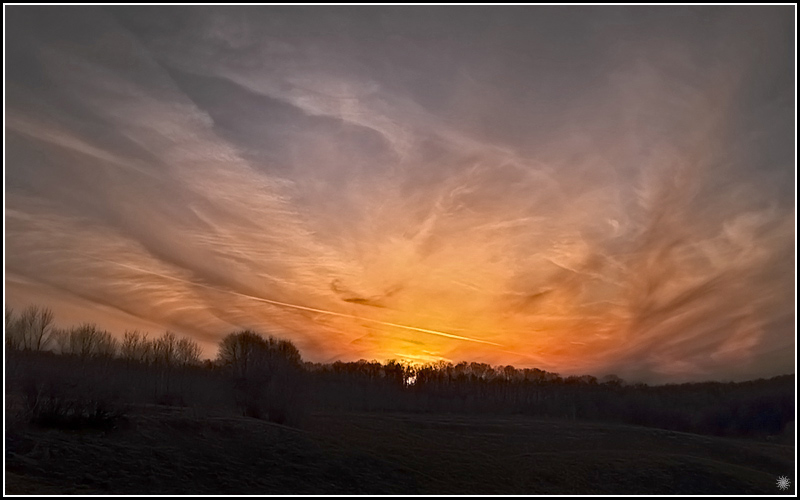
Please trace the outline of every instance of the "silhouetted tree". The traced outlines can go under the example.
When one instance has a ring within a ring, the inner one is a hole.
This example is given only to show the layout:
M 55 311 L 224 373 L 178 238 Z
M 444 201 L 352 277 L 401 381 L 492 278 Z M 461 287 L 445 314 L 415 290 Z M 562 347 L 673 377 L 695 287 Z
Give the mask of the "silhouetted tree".
M 236 403 L 242 410 L 245 415 L 262 418 L 266 409 L 268 419 L 280 423 L 285 423 L 292 419 L 289 414 L 298 408 L 298 382 L 302 365 L 302 360 L 296 347 L 291 342 L 271 337 L 265 338 L 250 329 L 230 334 L 220 341 L 217 357 L 217 362 L 231 375 Z
M 228 368 L 240 377 L 247 377 L 251 372 L 260 367 L 265 361 L 265 353 L 267 348 L 265 339 L 256 332 L 249 330 L 245 330 L 240 332 L 230 334 L 224 338 L 219 344 L 217 358 L 218 363 Z
M 69 331 L 68 340 L 64 342 L 66 349 L 65 353 L 76 355 L 80 357 L 104 357 L 108 358 L 116 356 L 117 350 L 117 341 L 112 337 L 110 333 L 97 327 L 97 325 L 90 323 L 85 323 L 77 327 L 74 327 Z
M 22 341 L 21 335 L 18 329 L 18 324 L 15 317 L 13 309 L 6 307 L 5 312 L 5 344 L 8 349 L 16 350 L 21 349 Z
M 19 316 L 15 318 L 12 309 L 6 309 L 6 345 L 12 349 L 17 349 L 41 351 L 47 349 L 51 342 L 51 334 L 54 315 L 50 308 L 32 305 L 24 309 Z
M 160 338 L 156 339 L 153 345 L 153 355 L 155 363 L 167 367 L 174 365 L 176 360 L 178 339 L 174 333 L 170 331 L 166 331 Z
M 645 384 L 625 384 L 613 374 L 602 378 L 573 375 L 562 379 L 559 374 L 537 369 L 462 362 L 455 364 L 443 361 L 413 368 L 395 360 L 321 363 L 303 363 L 299 350 L 289 341 L 265 336 L 249 330 L 232 333 L 220 341 L 216 360 L 200 363 L 200 348 L 195 341 L 167 332 L 152 341 L 138 331 L 126 331 L 120 343 L 111 334 L 89 323 L 67 329 L 54 328 L 48 308 L 28 307 L 19 315 L 6 307 L 6 376 L 16 381 L 7 387 L 24 388 L 26 379 L 35 403 L 48 386 L 64 389 L 64 398 L 53 392 L 49 401 L 71 401 L 94 391 L 94 401 L 114 401 L 118 394 L 137 402 L 154 401 L 169 404 L 184 404 L 184 400 L 230 403 L 230 397 L 245 414 L 296 425 L 313 387 L 314 402 L 322 407 L 374 411 L 424 411 L 518 413 L 556 418 L 599 420 L 726 436 L 773 437 L 784 434 L 795 418 L 794 376 L 785 376 L 738 383 L 715 382 L 653 386 Z M 55 353 L 41 351 L 51 346 Z M 114 355 L 128 361 L 118 363 Z
M 154 347 L 153 343 L 147 339 L 147 334 L 142 334 L 137 330 L 132 331 L 125 331 L 120 346 L 120 357 L 128 361 L 143 363 L 148 363 L 153 360 L 154 352 Z
M 614 374 L 610 374 L 605 376 L 601 379 L 601 383 L 606 385 L 618 387 L 622 386 L 624 382 L 621 378 Z
M 183 405 L 184 402 L 180 394 L 176 393 L 173 381 L 175 368 L 184 367 L 191 362 L 199 361 L 199 346 L 189 339 L 179 339 L 172 331 L 166 331 L 162 336 L 154 341 L 152 350 L 154 362 L 160 371 L 161 383 L 161 389 L 156 397 L 158 403 L 173 405 Z M 181 389 L 182 380 L 179 376 L 178 389 Z
M 180 366 L 196 365 L 200 363 L 200 356 L 202 351 L 199 345 L 193 340 L 185 337 L 178 340 L 176 347 L 176 363 Z

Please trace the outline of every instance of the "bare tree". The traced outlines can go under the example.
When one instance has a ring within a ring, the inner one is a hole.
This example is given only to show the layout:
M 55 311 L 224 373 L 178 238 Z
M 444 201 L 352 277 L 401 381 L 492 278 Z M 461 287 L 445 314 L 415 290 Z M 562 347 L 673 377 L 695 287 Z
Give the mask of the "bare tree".
M 278 339 L 271 336 L 268 337 L 266 342 L 268 351 L 273 362 L 276 360 L 298 368 L 302 363 L 301 354 L 295 345 L 291 342 L 284 339 Z
M 29 306 L 21 312 L 16 321 L 17 328 L 21 343 L 20 347 L 24 350 L 28 350 L 32 349 L 32 336 L 30 332 L 34 329 L 38 312 L 36 306 Z
M 5 312 L 5 341 L 8 349 L 18 350 L 22 348 L 22 344 L 21 325 L 18 318 L 15 317 L 13 309 L 6 307 Z
M 178 364 L 179 356 L 179 341 L 174 332 L 166 331 L 162 336 L 153 342 L 153 356 L 154 362 L 158 367 L 160 374 L 160 381 L 156 388 L 157 394 L 160 390 L 162 392 L 156 397 L 161 401 L 165 402 L 172 401 L 175 395 L 172 391 L 174 389 L 172 381 L 174 377 L 173 374 L 173 368 Z
M 69 333 L 69 340 L 67 344 L 67 353 L 77 355 L 81 357 L 112 357 L 116 355 L 117 349 L 117 341 L 113 338 L 109 332 L 98 328 L 95 324 L 85 323 L 77 327 L 72 328 Z
M 148 341 L 146 333 L 142 334 L 137 330 L 132 331 L 125 331 L 120 347 L 120 356 L 124 359 L 135 362 L 146 363 L 152 361 L 154 348 L 154 342 Z
M 176 347 L 176 358 L 177 364 L 184 366 L 189 365 L 196 365 L 200 363 L 200 356 L 202 351 L 199 345 L 193 340 L 185 337 L 178 340 Z
M 228 370 L 236 404 L 245 415 L 262 418 L 266 415 L 269 420 L 280 423 L 295 419 L 295 415 L 302 408 L 299 399 L 302 361 L 299 352 L 291 342 L 270 337 L 266 339 L 259 334 L 250 330 L 245 330 L 227 335 L 220 343 L 216 361 Z
M 246 377 L 253 371 L 263 364 L 267 347 L 266 341 L 262 336 L 255 332 L 250 330 L 245 330 L 240 332 L 229 334 L 220 342 L 218 350 L 217 359 L 219 363 L 233 370 L 236 375 L 240 377 Z
M 7 331 L 13 321 L 13 308 L 7 307 L 5 309 L 5 327 Z
M 161 337 L 155 340 L 154 345 L 154 358 L 156 363 L 166 366 L 174 365 L 176 360 L 178 339 L 174 333 L 170 331 L 166 331 Z
M 52 323 L 54 315 L 50 308 L 32 305 L 24 309 L 17 318 L 13 318 L 13 310 L 7 309 L 6 313 L 6 343 L 12 348 L 27 350 L 45 350 L 51 342 Z
M 54 325 L 52 325 L 54 317 L 53 311 L 49 308 L 45 307 L 39 308 L 35 308 L 36 314 L 31 331 L 31 339 L 32 349 L 37 351 L 46 349 L 51 341 L 51 333 Z

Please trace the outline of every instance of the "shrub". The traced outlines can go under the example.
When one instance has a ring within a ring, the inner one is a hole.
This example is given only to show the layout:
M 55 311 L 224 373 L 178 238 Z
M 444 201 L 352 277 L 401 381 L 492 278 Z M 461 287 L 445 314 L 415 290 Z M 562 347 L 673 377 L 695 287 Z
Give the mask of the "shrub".
M 29 422 L 44 427 L 75 430 L 84 429 L 110 430 L 116 428 L 125 417 L 124 408 L 116 404 L 113 398 L 95 391 L 86 391 L 77 384 L 66 381 L 40 380 L 29 378 L 22 385 L 26 416 Z

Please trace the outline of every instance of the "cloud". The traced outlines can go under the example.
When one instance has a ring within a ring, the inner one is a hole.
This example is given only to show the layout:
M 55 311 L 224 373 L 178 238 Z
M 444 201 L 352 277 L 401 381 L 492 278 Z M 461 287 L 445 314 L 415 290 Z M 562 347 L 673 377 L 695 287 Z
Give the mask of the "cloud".
M 195 335 L 213 355 L 213 342 L 234 328 L 256 328 L 293 339 L 308 359 L 465 359 L 543 368 L 569 374 L 606 373 L 656 381 L 769 375 L 792 371 L 793 321 L 794 226 L 791 90 L 785 45 L 792 33 L 779 8 L 671 10 L 608 8 L 593 14 L 556 9 L 432 9 L 420 24 L 412 8 L 402 12 L 254 7 L 17 9 L 9 51 L 7 115 L 6 270 L 9 302 L 19 302 L 38 286 L 65 304 L 102 304 L 107 318 L 117 315 Z

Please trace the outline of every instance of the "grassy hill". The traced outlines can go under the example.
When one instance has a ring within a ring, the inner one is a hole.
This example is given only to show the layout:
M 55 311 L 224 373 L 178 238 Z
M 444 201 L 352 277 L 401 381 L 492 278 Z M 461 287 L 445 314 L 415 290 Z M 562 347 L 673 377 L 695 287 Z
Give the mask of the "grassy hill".
M 301 430 L 255 419 L 188 408 L 141 406 L 129 409 L 127 416 L 113 431 L 40 429 L 6 414 L 6 494 L 781 494 L 774 483 L 781 474 L 794 479 L 794 448 L 789 445 L 751 440 L 710 437 L 634 426 L 548 420 L 519 416 L 470 416 L 443 414 L 361 413 L 317 412 L 308 416 Z M 794 494 L 794 482 L 786 494 Z

